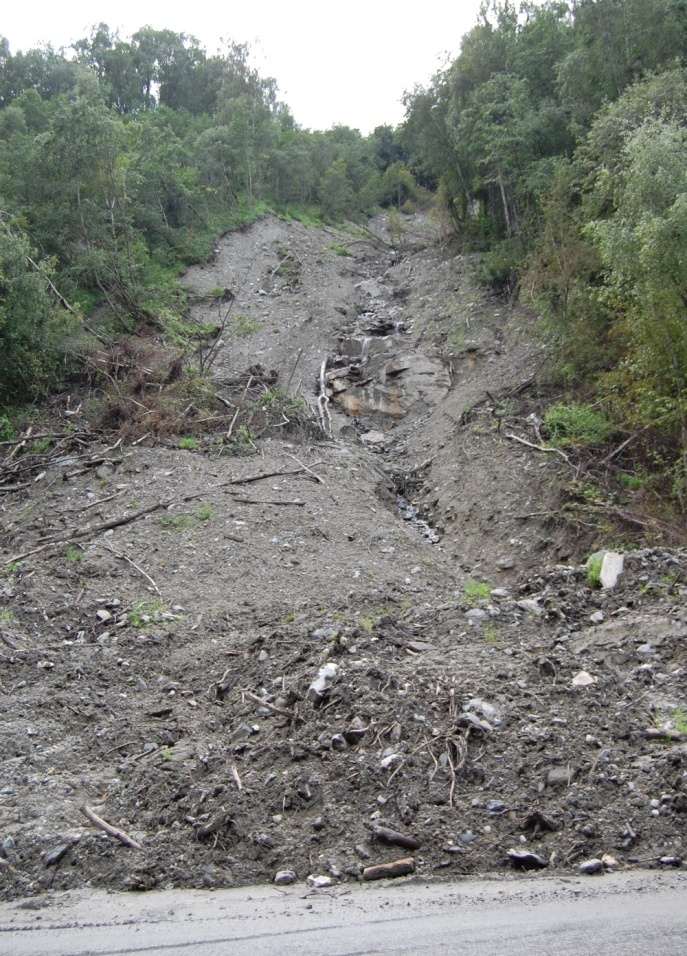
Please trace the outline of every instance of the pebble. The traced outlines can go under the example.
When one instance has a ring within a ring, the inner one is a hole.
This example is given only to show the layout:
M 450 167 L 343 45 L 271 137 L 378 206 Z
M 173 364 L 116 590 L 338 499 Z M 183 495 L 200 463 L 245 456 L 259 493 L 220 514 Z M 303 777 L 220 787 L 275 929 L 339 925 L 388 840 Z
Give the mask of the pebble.
M 592 858 L 581 863 L 578 868 L 579 872 L 585 875 L 592 875 L 602 873 L 605 869 L 603 861 L 597 858 Z
M 577 688 L 582 687 L 587 687 L 597 683 L 597 679 L 587 672 L 585 671 L 580 671 L 572 678 L 572 686 Z
M 536 616 L 541 616 L 544 614 L 544 610 L 540 605 L 536 599 L 524 599 L 517 602 L 517 606 L 521 609 Z
M 477 623 L 482 621 L 488 617 L 487 611 L 479 608 L 473 608 L 465 612 L 465 616 L 471 624 Z
M 295 883 L 297 879 L 297 876 L 294 870 L 289 869 L 285 870 L 280 870 L 275 874 L 273 882 L 277 885 L 289 885 Z
M 44 863 L 46 867 L 49 867 L 55 865 L 60 862 L 72 846 L 72 843 L 65 843 L 59 845 L 46 853 L 44 857 Z
M 530 870 L 546 868 L 549 864 L 548 860 L 536 853 L 526 850 L 512 848 L 507 851 L 507 855 L 512 866 L 516 869 Z
M 548 772 L 546 778 L 546 785 L 555 787 L 557 786 L 568 787 L 574 775 L 574 771 L 569 767 L 553 767 Z
M 330 886 L 334 885 L 334 881 L 331 876 L 321 875 L 309 875 L 307 878 L 307 884 L 312 887 L 317 889 L 330 887 Z
M 589 619 L 592 624 L 601 624 L 605 620 L 605 616 L 603 611 L 599 610 L 591 614 Z

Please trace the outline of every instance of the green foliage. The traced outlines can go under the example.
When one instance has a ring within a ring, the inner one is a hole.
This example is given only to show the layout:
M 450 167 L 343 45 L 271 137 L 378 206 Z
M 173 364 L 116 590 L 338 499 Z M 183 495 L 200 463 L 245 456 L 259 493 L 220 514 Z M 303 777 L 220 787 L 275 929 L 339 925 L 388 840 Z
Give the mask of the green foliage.
M 248 337 L 261 329 L 261 323 L 254 318 L 242 314 L 238 314 L 232 317 L 230 328 L 235 336 L 241 338 Z
M 463 591 L 465 602 L 472 605 L 475 605 L 482 601 L 486 601 L 490 598 L 491 590 L 491 585 L 485 582 L 481 582 L 470 579 L 465 583 Z
M 601 586 L 601 572 L 603 561 L 603 554 L 594 554 L 587 559 L 586 568 L 586 578 L 589 586 L 596 589 Z
M 83 552 L 76 546 L 71 545 L 67 547 L 65 553 L 65 557 L 68 562 L 72 563 L 76 563 L 80 562 L 83 558 Z
M 330 244 L 329 249 L 336 255 L 342 257 L 350 257 L 353 255 L 348 248 L 344 244 L 335 242 L 335 243 Z
M 193 451 L 199 449 L 199 444 L 198 439 L 192 436 L 184 436 L 179 439 L 178 443 L 178 447 L 181 449 Z
M 136 603 L 127 616 L 129 624 L 138 629 L 142 629 L 161 620 L 162 616 L 165 612 L 165 606 L 161 600 L 154 600 L 150 601 L 143 601 Z
M 544 421 L 551 443 L 560 447 L 573 446 L 591 446 L 603 444 L 613 432 L 613 426 L 602 412 L 588 404 L 570 403 L 558 403 L 545 410 Z
M 0 441 L 11 441 L 15 439 L 16 435 L 16 430 L 14 424 L 11 419 L 7 414 L 0 414 Z

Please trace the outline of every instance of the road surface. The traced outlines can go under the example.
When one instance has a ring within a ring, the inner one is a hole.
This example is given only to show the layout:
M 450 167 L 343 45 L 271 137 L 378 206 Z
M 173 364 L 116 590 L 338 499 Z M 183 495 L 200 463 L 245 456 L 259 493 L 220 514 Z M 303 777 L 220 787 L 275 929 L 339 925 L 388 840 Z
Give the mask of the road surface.
M 223 956 L 287 956 L 293 952 L 301 956 L 362 956 L 366 954 L 463 954 L 467 956 L 576 956 L 593 952 L 623 956 L 683 956 L 687 951 L 687 873 L 675 872 L 659 874 L 646 872 L 566 879 L 489 880 L 433 885 L 414 881 L 386 885 L 342 886 L 316 891 L 300 886 L 285 888 L 265 887 L 210 891 L 162 891 L 145 894 L 111 894 L 95 891 L 0 904 L 0 952 L 5 956 Z

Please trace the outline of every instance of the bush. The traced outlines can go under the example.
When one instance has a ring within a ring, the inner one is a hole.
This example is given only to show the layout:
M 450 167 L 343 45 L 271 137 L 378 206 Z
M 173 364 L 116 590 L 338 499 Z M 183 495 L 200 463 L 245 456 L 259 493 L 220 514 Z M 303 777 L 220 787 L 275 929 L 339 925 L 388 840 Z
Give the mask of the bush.
M 552 443 L 560 447 L 571 446 L 590 446 L 603 444 L 613 432 L 613 427 L 604 414 L 589 404 L 573 404 L 557 403 L 549 408 L 544 415 L 544 423 Z

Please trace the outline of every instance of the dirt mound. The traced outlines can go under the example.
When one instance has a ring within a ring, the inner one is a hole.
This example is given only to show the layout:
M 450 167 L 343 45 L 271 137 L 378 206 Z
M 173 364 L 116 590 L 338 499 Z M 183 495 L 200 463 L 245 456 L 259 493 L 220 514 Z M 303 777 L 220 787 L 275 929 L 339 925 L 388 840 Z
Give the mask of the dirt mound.
M 527 315 L 484 300 L 471 282 L 470 263 L 435 245 L 426 220 L 410 225 L 404 252 L 386 247 L 383 220 L 378 237 L 314 229 L 270 219 L 222 241 L 216 262 L 186 277 L 198 296 L 196 318 L 211 324 L 218 299 L 234 315 L 215 365 L 216 383 L 244 381 L 248 368 L 277 371 L 264 392 L 282 383 L 291 399 L 328 413 L 327 435 L 283 434 L 276 421 L 238 457 L 225 455 L 211 436 L 180 448 L 144 442 L 113 450 L 90 445 L 95 467 L 74 467 L 73 455 L 54 456 L 42 478 L 6 496 L 3 530 L 7 572 L 1 592 L 0 892 L 8 897 L 91 883 L 140 889 L 163 885 L 215 886 L 271 880 L 279 870 L 334 880 L 360 879 L 364 867 L 409 856 L 422 875 L 482 872 L 504 866 L 564 869 L 607 855 L 604 865 L 671 865 L 682 856 L 687 772 L 687 704 L 684 693 L 686 553 L 648 550 L 626 554 L 624 571 L 614 590 L 595 590 L 580 563 L 556 564 L 587 546 L 554 520 L 567 465 L 506 435 L 525 436 L 539 354 L 528 342 Z M 128 848 L 84 819 L 85 805 L 142 847 Z

